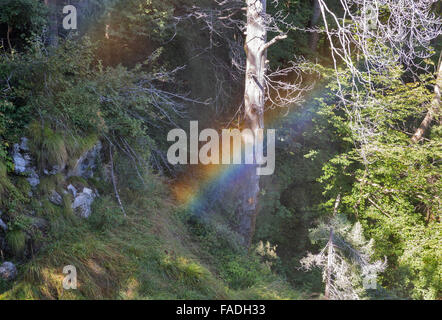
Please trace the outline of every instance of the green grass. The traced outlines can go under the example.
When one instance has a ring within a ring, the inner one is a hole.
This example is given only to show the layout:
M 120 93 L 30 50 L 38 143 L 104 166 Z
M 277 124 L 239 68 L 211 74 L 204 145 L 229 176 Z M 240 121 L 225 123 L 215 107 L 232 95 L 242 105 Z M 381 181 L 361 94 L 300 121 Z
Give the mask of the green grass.
M 136 201 L 126 201 L 126 219 L 111 195 L 103 195 L 94 203 L 93 212 L 89 220 L 81 220 L 68 212 L 63 213 L 62 209 L 52 213 L 50 221 L 51 231 L 44 247 L 32 260 L 19 267 L 19 278 L 12 284 L 0 284 L 0 299 L 292 299 L 301 297 L 287 283 L 275 275 L 253 255 L 236 251 L 230 245 L 223 248 L 216 244 L 220 240 L 209 227 L 204 232 L 207 243 L 201 242 L 201 236 L 195 233 L 186 216 L 176 206 L 168 197 L 167 190 L 160 181 L 157 186 L 148 192 L 138 192 Z M 63 276 L 62 271 L 65 265 L 73 265 L 77 268 L 78 280 L 78 289 L 66 291 L 62 287 Z M 134 200 L 134 191 L 122 190 L 123 201 L 130 194 L 130 199 Z
M 37 162 L 41 169 L 46 168 L 51 168 L 56 165 L 60 166 L 65 165 L 68 159 L 68 155 L 63 135 L 54 131 L 48 126 L 42 126 L 36 120 L 29 125 L 28 131 L 28 135 L 30 138 L 29 146 L 32 154 L 36 156 Z
M 6 235 L 6 241 L 8 245 L 11 249 L 15 256 L 21 257 L 23 255 L 25 248 L 26 242 L 26 237 L 25 233 L 21 230 L 10 230 Z

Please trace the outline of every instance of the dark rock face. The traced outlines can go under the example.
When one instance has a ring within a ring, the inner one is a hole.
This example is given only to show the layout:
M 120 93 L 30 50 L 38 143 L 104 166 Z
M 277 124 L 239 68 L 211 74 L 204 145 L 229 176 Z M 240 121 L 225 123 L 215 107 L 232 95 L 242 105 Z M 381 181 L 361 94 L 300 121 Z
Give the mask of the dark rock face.
M 49 201 L 56 205 L 61 206 L 63 201 L 63 199 L 61 195 L 57 192 L 54 189 L 49 197 Z
M 0 267 L 0 278 L 4 280 L 10 281 L 15 279 L 17 275 L 17 270 L 14 264 L 10 262 L 4 262 Z

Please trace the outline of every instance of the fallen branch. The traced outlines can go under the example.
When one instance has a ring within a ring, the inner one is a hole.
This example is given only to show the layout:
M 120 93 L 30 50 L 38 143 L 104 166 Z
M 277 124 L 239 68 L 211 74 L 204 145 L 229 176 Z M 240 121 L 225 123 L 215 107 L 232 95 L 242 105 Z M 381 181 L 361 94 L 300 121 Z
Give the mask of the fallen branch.
M 391 219 L 392 217 L 378 206 L 371 198 L 367 198 L 370 203 L 377 209 L 382 213 Z
M 112 183 L 114 188 L 114 192 L 120 207 L 124 215 L 125 218 L 126 216 L 126 212 L 122 204 L 121 199 L 118 192 L 116 184 L 116 181 L 114 173 L 113 152 L 112 154 L 112 145 L 110 145 L 109 150 L 110 159 L 111 163 L 111 175 Z

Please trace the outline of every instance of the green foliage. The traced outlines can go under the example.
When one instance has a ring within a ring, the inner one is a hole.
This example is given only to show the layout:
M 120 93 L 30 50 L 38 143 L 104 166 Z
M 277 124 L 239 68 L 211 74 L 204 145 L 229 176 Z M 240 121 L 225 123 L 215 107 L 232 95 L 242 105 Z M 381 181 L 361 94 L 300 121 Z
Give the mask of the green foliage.
M 380 84 L 389 81 L 388 90 L 376 90 L 374 98 L 376 102 L 365 106 L 362 113 L 365 120 L 376 124 L 376 129 L 379 133 L 365 145 L 359 145 L 357 136 L 352 134 L 351 114 L 347 116 L 343 115 L 336 106 L 324 103 L 322 114 L 327 116 L 328 125 L 324 121 L 321 129 L 330 128 L 342 138 L 341 145 L 348 146 L 323 165 L 323 174 L 319 180 L 324 186 L 324 194 L 331 199 L 335 198 L 338 193 L 342 193 L 342 209 L 348 216 L 361 222 L 367 236 L 374 239 L 375 258 L 388 257 L 388 267 L 381 277 L 383 285 L 392 293 L 402 297 L 410 296 L 417 299 L 434 299 L 440 296 L 442 288 L 440 279 L 441 269 L 435 263 L 440 251 L 436 243 L 441 241 L 440 234 L 440 202 L 438 194 L 440 189 L 440 166 L 437 159 L 441 157 L 439 126 L 434 124 L 427 140 L 420 144 L 411 144 L 410 133 L 414 131 L 421 120 L 419 116 L 422 106 L 432 98 L 432 93 L 428 91 L 425 80 L 414 83 L 402 83 L 400 70 L 392 70 L 387 78 L 381 75 L 374 80 Z M 333 200 L 324 204 L 332 212 Z
M 3 24 L 7 25 L 12 33 L 10 37 L 14 36 L 24 42 L 25 39 L 33 34 L 37 34 L 41 32 L 46 22 L 47 9 L 41 1 L 27 0 L 0 0 L 0 6 L 2 9 L 0 12 L 0 25 Z M 10 43 L 13 45 L 16 43 Z
M 8 165 L 0 160 L 0 207 L 12 209 L 18 207 L 21 203 L 25 201 L 25 195 L 13 184 L 8 176 Z
M 18 177 L 15 182 L 15 185 L 18 190 L 25 196 L 28 196 L 32 191 L 31 185 L 25 177 Z
M 46 196 L 50 195 L 53 191 L 60 191 L 62 187 L 63 180 L 63 176 L 60 174 L 55 174 L 57 175 L 53 175 L 45 176 L 40 179 L 40 183 L 37 187 L 37 191 L 40 196 Z
M 214 266 L 219 273 L 221 277 L 232 289 L 242 291 L 253 291 L 262 286 L 269 286 L 273 283 L 282 280 L 271 271 L 269 266 L 259 253 L 254 252 L 248 253 L 242 248 L 238 247 L 233 235 L 219 223 L 213 223 L 201 218 L 197 218 L 187 211 L 179 212 L 180 219 L 183 219 L 190 231 L 194 240 L 198 243 L 205 243 L 199 250 L 199 254 L 206 258 L 208 263 Z M 265 298 L 261 294 L 260 298 Z
M 115 65 L 122 63 L 126 66 L 134 66 L 135 64 L 144 62 L 155 51 L 159 44 L 172 38 L 175 32 L 172 19 L 175 8 L 175 0 L 171 1 L 153 1 L 137 0 L 129 2 L 118 0 L 106 9 L 106 13 L 102 16 L 102 21 L 96 31 L 100 40 L 100 46 L 99 53 L 106 65 Z M 104 32 L 108 36 L 104 39 L 101 39 Z M 105 26 L 107 30 L 103 30 Z
M 120 226 L 123 222 L 123 217 L 120 208 L 114 205 L 110 197 L 101 197 L 95 201 L 94 201 L 92 210 L 93 212 L 88 221 L 88 222 L 92 227 L 95 230 L 103 231 L 112 227 L 116 227 Z

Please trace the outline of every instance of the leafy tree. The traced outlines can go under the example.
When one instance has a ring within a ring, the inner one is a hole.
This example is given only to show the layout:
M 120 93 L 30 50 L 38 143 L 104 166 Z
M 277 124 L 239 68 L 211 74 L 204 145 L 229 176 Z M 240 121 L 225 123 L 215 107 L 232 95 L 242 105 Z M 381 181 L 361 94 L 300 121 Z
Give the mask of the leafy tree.
M 22 45 L 27 38 L 33 34 L 40 34 L 46 22 L 46 14 L 47 12 L 45 6 L 40 1 L 28 0 L 1 0 L 0 5 L 1 9 L 0 14 L 0 25 L 6 25 L 6 36 L 8 45 L 11 52 L 14 48 L 13 37 L 21 41 Z

